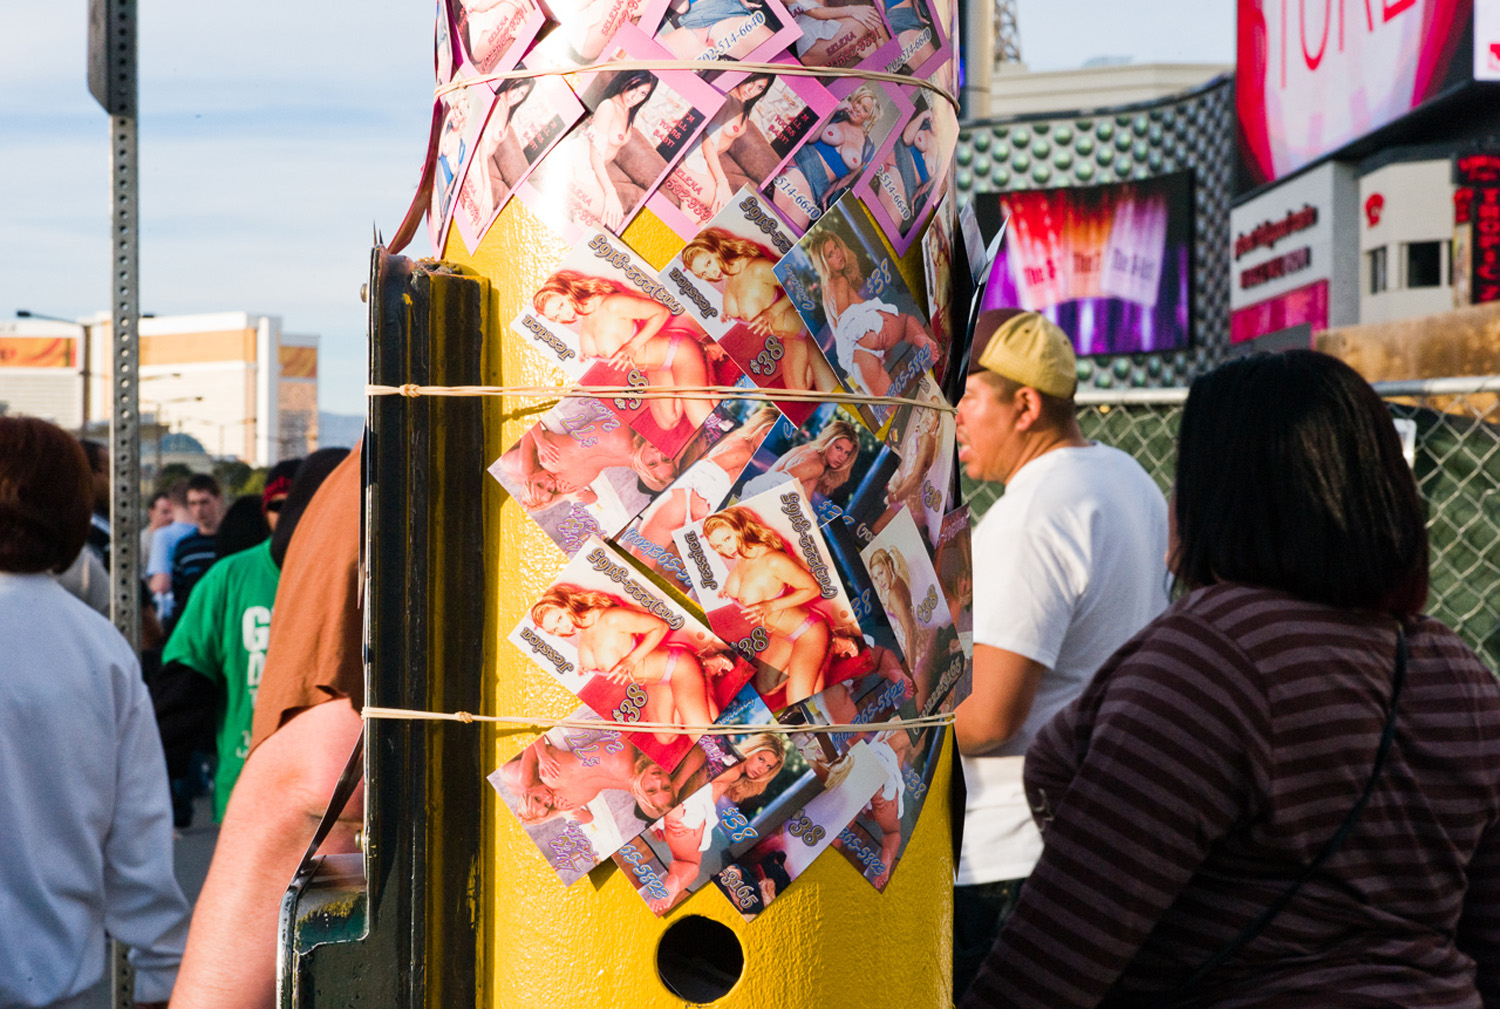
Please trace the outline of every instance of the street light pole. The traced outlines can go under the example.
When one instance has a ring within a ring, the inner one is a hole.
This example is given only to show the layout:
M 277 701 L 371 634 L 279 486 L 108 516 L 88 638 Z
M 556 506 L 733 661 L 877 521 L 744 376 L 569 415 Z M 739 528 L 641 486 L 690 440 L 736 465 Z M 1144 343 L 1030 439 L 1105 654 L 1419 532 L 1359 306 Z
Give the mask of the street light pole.
M 80 430 L 86 432 L 90 419 L 91 381 L 91 345 L 93 324 L 35 312 L 19 308 L 15 313 L 16 317 L 61 322 L 77 326 L 81 331 L 80 356 L 80 381 L 82 389 L 80 416 Z

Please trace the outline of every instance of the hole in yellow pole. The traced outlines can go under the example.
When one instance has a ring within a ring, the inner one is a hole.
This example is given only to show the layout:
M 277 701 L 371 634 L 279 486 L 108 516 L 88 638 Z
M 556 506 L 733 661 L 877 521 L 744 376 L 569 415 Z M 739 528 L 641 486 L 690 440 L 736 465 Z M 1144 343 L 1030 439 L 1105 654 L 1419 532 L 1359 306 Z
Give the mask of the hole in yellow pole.
M 739 941 L 732 930 L 718 922 L 699 915 L 689 915 L 671 925 L 662 936 L 657 952 L 657 970 L 665 986 L 679 997 L 694 1003 L 712 1002 L 726 995 L 738 981 L 743 973 L 744 955 Z

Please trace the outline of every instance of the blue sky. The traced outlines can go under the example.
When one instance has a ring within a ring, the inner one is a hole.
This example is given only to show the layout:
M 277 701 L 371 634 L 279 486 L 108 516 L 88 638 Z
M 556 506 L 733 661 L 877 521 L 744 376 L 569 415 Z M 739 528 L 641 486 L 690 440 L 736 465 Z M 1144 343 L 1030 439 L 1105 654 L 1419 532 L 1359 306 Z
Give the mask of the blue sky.
M 322 335 L 321 407 L 341 414 L 363 412 L 364 312 L 357 293 L 366 276 L 373 228 L 391 235 L 410 200 L 423 156 L 432 103 L 431 0 L 265 0 L 241 5 L 145 0 L 140 4 L 141 305 L 157 315 L 234 310 L 280 315 L 287 331 Z M 0 318 L 11 319 L 18 308 L 72 318 L 108 308 L 108 119 L 86 91 L 86 0 L 7 2 L 0 44 Z M 1233 4 L 1228 0 L 1019 0 L 1023 55 L 1032 69 L 1064 69 L 1104 54 L 1138 61 L 1233 62 Z M 406 253 L 429 255 L 424 229 Z

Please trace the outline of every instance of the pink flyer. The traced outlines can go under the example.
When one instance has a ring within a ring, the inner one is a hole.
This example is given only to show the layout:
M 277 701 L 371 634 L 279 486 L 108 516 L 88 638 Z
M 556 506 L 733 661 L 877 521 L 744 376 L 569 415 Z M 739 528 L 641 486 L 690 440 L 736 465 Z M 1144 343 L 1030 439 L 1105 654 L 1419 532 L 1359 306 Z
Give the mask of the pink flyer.
M 898 89 L 879 83 L 841 77 L 828 88 L 838 101 L 833 113 L 815 127 L 782 170 L 760 190 L 795 233 L 800 236 L 874 167 L 879 143 L 910 119 L 912 108 L 909 99 Z
M 451 0 L 455 21 L 456 34 L 466 65 L 460 72 L 460 76 L 473 76 L 507 71 L 513 68 L 545 22 L 545 15 L 534 0 Z
M 699 725 L 716 721 L 753 674 L 751 667 L 726 644 L 672 600 L 608 544 L 593 538 L 573 558 L 510 634 L 509 641 L 600 715 L 617 722 L 651 722 Z M 698 736 L 691 733 L 643 730 L 624 734 L 633 745 L 668 771 L 675 770 Z
M 557 235 L 574 242 L 590 227 L 620 234 L 725 103 L 725 97 L 690 71 L 652 71 L 637 69 L 578 74 L 574 85 L 589 113 L 521 187 L 518 195 Z M 675 59 L 671 53 L 628 24 L 618 31 L 606 57 L 611 61 Z
M 705 60 L 764 61 L 781 53 L 801 35 L 802 31 L 780 0 L 672 0 L 654 38 L 681 60 Z
M 675 167 L 648 203 L 653 212 L 685 239 L 692 239 L 702 226 L 727 206 L 733 194 L 742 187 L 759 188 L 765 181 L 776 176 L 816 125 L 831 114 L 837 101 L 818 81 L 805 77 L 734 71 L 721 75 L 716 83 L 726 91 L 725 103 L 691 151 Z
M 876 169 L 857 184 L 854 189 L 879 223 L 884 234 L 898 255 L 904 255 L 920 233 L 940 198 L 959 132 L 957 119 L 946 102 L 921 89 L 914 89 L 914 115 L 888 136 L 875 156 Z
M 476 143 L 473 165 L 460 188 L 453 219 L 471 255 L 514 191 L 584 113 L 584 108 L 565 83 L 554 77 L 508 79 L 499 83 L 491 109 Z

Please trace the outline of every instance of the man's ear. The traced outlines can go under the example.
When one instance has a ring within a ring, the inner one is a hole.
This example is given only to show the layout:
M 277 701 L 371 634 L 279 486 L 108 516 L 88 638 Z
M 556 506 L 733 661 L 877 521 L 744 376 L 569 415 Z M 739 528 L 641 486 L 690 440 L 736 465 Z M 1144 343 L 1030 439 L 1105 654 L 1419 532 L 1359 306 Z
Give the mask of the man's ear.
M 1041 394 L 1034 388 L 1027 386 L 1023 386 L 1016 390 L 1014 402 L 1017 411 L 1016 420 L 1016 429 L 1024 431 L 1028 431 L 1040 420 L 1044 407 Z

